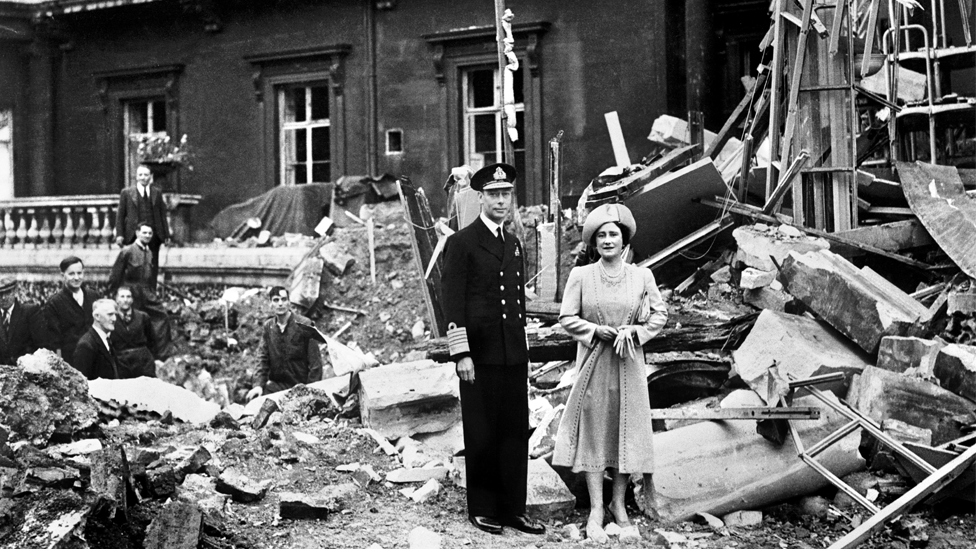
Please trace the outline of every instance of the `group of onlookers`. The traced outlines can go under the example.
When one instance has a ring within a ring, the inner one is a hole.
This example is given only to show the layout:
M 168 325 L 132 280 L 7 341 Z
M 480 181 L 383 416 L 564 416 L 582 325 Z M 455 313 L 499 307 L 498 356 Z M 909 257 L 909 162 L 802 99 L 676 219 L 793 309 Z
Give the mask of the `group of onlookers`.
M 82 259 L 71 255 L 61 261 L 62 288 L 42 304 L 21 303 L 15 296 L 18 283 L 15 277 L 0 277 L 0 364 L 15 365 L 18 358 L 42 348 L 50 349 L 90 379 L 155 376 L 155 362 L 168 339 L 168 319 L 156 294 L 159 246 L 170 237 L 161 192 L 152 185 L 152 175 L 148 167 L 140 164 L 136 173 L 136 185 L 121 191 L 116 222 L 118 246 L 124 245 L 113 267 L 108 286 L 108 298 L 102 298 L 84 284 L 85 271 Z

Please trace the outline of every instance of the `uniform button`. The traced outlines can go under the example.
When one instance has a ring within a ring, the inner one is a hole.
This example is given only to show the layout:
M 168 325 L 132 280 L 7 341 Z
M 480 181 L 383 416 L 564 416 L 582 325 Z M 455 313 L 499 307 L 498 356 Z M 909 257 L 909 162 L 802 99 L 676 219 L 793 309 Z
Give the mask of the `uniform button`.
M 521 288 L 521 286 L 519 285 L 517 285 L 517 290 L 520 290 Z
M 507 319 L 507 315 L 503 313 L 502 316 L 503 319 Z
M 517 271 L 516 275 L 519 276 L 520 276 L 520 272 Z
M 521 305 L 521 302 L 519 298 L 517 301 L 517 304 Z M 503 303 L 504 305 L 504 300 Z
M 504 291 L 505 290 L 505 286 L 503 285 L 501 285 L 500 288 L 501 291 Z
M 507 304 L 506 303 L 506 302 L 503 298 L 501 301 L 502 306 L 503 305 Z
M 499 274 L 500 277 L 503 277 L 504 276 L 504 272 L 502 270 Z
M 520 313 L 519 316 L 520 320 L 521 319 L 523 315 Z

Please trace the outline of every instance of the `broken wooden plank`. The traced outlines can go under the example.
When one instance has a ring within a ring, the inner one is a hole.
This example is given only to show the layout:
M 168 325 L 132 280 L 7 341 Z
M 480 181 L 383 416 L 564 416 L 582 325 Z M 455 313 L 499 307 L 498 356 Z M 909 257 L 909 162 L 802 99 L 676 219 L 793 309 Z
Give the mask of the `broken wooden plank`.
M 913 426 L 932 430 L 934 446 L 957 438 L 962 435 L 961 426 L 953 417 L 972 413 L 976 405 L 964 398 L 928 381 L 910 377 L 869 365 L 852 381 L 848 396 L 850 405 L 866 416 L 878 422 L 888 419 L 895 419 Z
M 827 549 L 848 549 L 857 545 L 869 538 L 875 530 L 882 527 L 887 522 L 896 518 L 906 512 L 929 495 L 945 487 L 976 462 L 976 445 L 941 468 L 893 502 L 833 544 Z
M 758 407 L 717 408 L 695 409 L 679 408 L 651 409 L 651 419 L 682 419 L 705 420 L 755 420 L 774 419 L 815 420 L 821 417 L 820 408 L 812 407 L 791 407 L 787 408 L 758 406 Z
M 441 280 L 442 272 L 439 261 L 436 262 L 430 276 L 424 276 L 428 265 L 435 259 L 433 255 L 438 240 L 430 207 L 423 189 L 415 186 L 406 178 L 401 178 L 397 185 L 406 218 L 412 227 L 411 233 L 411 243 L 415 259 L 418 265 L 420 275 L 424 277 L 423 282 L 424 296 L 433 336 L 440 336 L 445 333 L 446 326 L 441 303 Z
M 713 324 L 684 324 L 680 327 L 665 327 L 659 336 L 648 341 L 643 347 L 645 354 L 673 351 L 688 351 L 710 349 L 728 349 L 736 347 L 758 317 L 758 312 L 737 317 L 725 322 Z M 567 334 L 553 333 L 540 339 L 537 334 L 529 334 L 529 360 L 533 362 L 546 362 L 560 360 L 575 360 L 577 351 L 577 342 Z M 426 349 L 428 358 L 437 362 L 451 362 L 446 338 L 438 338 L 427 342 Z
M 916 268 L 930 271 L 933 267 L 924 263 L 868 245 L 850 240 L 825 231 L 786 223 L 781 218 L 762 214 L 757 207 L 740 204 L 722 203 L 708 199 L 695 199 L 701 204 L 733 213 L 744 215 L 753 219 L 775 224 L 786 224 L 810 235 L 821 237 L 832 242 L 836 242 L 857 248 L 864 251 L 885 257 Z
M 971 467 L 943 489 L 931 495 L 926 501 L 926 505 L 931 505 L 948 497 L 956 497 L 970 502 L 974 502 L 973 484 L 976 479 L 976 472 Z M 904 442 L 907 448 L 921 458 L 938 469 L 944 466 L 960 455 L 967 447 L 957 450 L 951 450 L 922 443 L 910 442 Z M 915 483 L 921 483 L 930 475 L 910 462 L 896 455 L 899 465 Z
M 917 162 L 913 163 L 897 162 L 896 166 L 901 179 L 902 188 L 911 209 L 946 254 L 970 277 L 976 277 L 976 254 L 972 253 L 973 242 L 976 242 L 976 203 L 967 196 L 963 185 L 956 168 L 949 166 L 939 166 Z
M 935 242 L 918 219 L 910 219 L 871 226 L 865 226 L 844 231 L 838 231 L 833 234 L 848 240 L 891 252 L 930 245 Z M 846 255 L 835 248 L 831 249 L 841 255 Z M 848 250 L 859 251 L 855 248 L 845 246 Z
M 890 335 L 911 335 L 912 330 L 917 330 L 919 321 L 926 313 L 927 309 L 891 283 L 867 267 L 859 269 L 843 258 L 827 250 L 802 254 L 791 253 L 782 266 L 779 276 L 786 290 L 835 328 L 869 353 L 875 353 L 882 337 Z
M 769 371 L 774 365 L 780 378 L 806 379 L 817 375 L 837 372 L 849 375 L 839 383 L 834 383 L 827 387 L 841 397 L 846 396 L 850 375 L 859 373 L 873 362 L 870 356 L 824 322 L 803 317 L 764 309 L 760 314 L 753 328 L 738 349 L 733 351 L 734 371 L 768 403 L 776 403 L 785 391 L 785 387 L 777 394 L 770 394 L 776 385 Z
M 592 208 L 606 202 L 615 202 L 625 199 L 659 177 L 693 158 L 700 150 L 700 145 L 687 145 L 670 151 L 643 169 L 630 175 L 607 187 L 593 192 L 589 195 L 585 207 Z
M 757 91 L 761 92 L 765 87 L 766 82 L 768 78 L 768 72 L 761 72 L 755 81 L 752 88 L 745 94 L 743 98 L 733 111 L 722 127 L 706 148 L 703 154 L 715 160 L 719 158 L 719 153 L 723 150 L 732 135 L 733 129 L 739 126 L 740 122 L 748 117 L 750 107 L 755 100 Z
M 810 157 L 808 151 L 803 150 L 793 161 L 788 170 L 781 175 L 781 178 L 776 188 L 773 192 L 767 199 L 764 207 L 762 213 L 766 215 L 770 215 L 778 211 L 781 202 L 787 191 L 791 189 L 792 182 L 809 160 Z
M 648 258 L 638 263 L 638 266 L 652 269 L 663 264 L 672 259 L 677 255 L 693 247 L 702 242 L 719 234 L 733 225 L 733 221 L 731 215 L 727 215 L 696 230 L 682 238 Z

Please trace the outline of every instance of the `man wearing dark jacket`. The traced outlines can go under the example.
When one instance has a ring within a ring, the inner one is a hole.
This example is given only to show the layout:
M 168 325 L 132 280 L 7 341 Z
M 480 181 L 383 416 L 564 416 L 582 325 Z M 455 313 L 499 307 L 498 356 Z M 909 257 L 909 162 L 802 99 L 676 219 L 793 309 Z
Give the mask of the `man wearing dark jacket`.
M 316 330 L 311 320 L 292 311 L 287 290 L 279 285 L 271 289 L 269 293 L 274 315 L 263 324 L 257 356 L 259 363 L 254 386 L 246 395 L 247 401 L 267 393 L 272 393 L 288 389 L 298 384 L 306 384 L 321 380 L 322 376 L 322 366 L 320 349 L 315 337 Z
M 90 380 L 98 378 L 117 379 L 121 378 L 115 354 L 110 341 L 110 337 L 116 323 L 116 305 L 114 301 L 109 299 L 99 299 L 93 305 L 93 324 L 80 339 L 75 349 L 71 364 Z
M 74 256 L 69 256 L 60 262 L 64 288 L 48 299 L 44 306 L 44 313 L 50 337 L 49 348 L 58 352 L 62 358 L 70 363 L 73 359 L 75 348 L 79 340 L 93 324 L 92 306 L 97 298 L 96 294 L 84 286 L 84 266 L 82 260 Z
M 161 191 L 152 185 L 153 177 L 149 168 L 144 165 L 139 165 L 136 172 L 136 185 L 122 190 L 120 194 L 116 225 L 116 243 L 120 246 L 134 242 L 140 223 L 147 223 L 154 231 L 148 246 L 152 253 L 151 287 L 155 290 L 158 272 L 159 252 L 161 244 L 169 240 L 170 236 L 165 207 Z
M 481 169 L 472 176 L 470 187 L 479 193 L 482 214 L 467 226 L 448 238 L 445 248 L 442 293 L 450 354 L 461 380 L 460 389 L 467 483 L 467 503 L 470 522 L 483 531 L 500 535 L 505 525 L 530 534 L 544 534 L 544 526 L 525 517 L 528 450 L 527 351 L 525 325 L 524 252 L 516 236 L 504 231 L 502 226 L 511 209 L 516 170 L 508 164 L 494 164 Z
M 0 364 L 7 365 L 16 365 L 19 357 L 30 354 L 44 345 L 46 330 L 44 319 L 39 307 L 35 305 L 20 303 L 15 297 L 17 282 L 15 278 L 5 277 L 0 279 Z
M 133 308 L 133 295 L 129 287 L 123 285 L 116 290 L 115 297 L 118 309 L 115 325 L 110 337 L 110 341 L 116 354 L 116 358 L 120 369 L 120 375 L 124 377 L 136 377 L 141 376 L 156 377 L 155 362 L 153 351 L 156 347 L 156 338 L 150 322 L 149 316 L 144 312 Z

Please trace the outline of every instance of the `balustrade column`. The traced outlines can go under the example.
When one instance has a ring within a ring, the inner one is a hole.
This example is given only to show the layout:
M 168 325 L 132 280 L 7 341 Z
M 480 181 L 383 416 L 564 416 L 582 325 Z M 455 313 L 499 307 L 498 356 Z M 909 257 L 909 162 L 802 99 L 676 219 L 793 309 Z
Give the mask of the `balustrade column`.
M 5 212 L 3 224 L 4 224 L 5 234 L 4 247 L 12 248 L 14 244 L 15 230 L 14 232 L 15 227 L 11 210 L 7 209 Z
M 59 208 L 53 208 L 52 211 L 55 220 L 51 235 L 53 239 L 52 248 L 61 248 L 64 236 L 64 229 L 61 220 L 61 212 Z
M 3 210 L 3 215 L 0 215 L 0 248 L 5 247 L 5 239 L 7 234 L 5 221 L 4 221 L 7 210 Z
M 113 227 L 111 221 L 110 206 L 101 206 L 99 210 L 104 218 L 101 230 L 101 235 L 104 247 L 111 249 L 114 243 L 113 233 L 114 233 Z
M 48 209 L 45 208 L 40 211 L 39 215 L 41 216 L 41 226 L 38 235 L 39 243 L 40 247 L 47 248 L 51 248 L 51 244 L 50 239 L 52 232 L 50 224 L 50 218 Z
M 91 227 L 89 231 L 88 247 L 98 248 L 101 240 L 101 235 L 100 220 L 98 210 L 96 207 L 88 207 L 86 211 L 91 215 L 92 222 L 91 223 Z
M 72 213 L 72 207 L 64 207 L 63 210 L 66 220 L 65 222 L 63 246 L 67 248 L 72 247 L 76 235 Z
M 38 219 L 36 215 L 37 210 L 33 208 L 27 208 L 27 216 L 29 220 L 29 226 L 27 234 L 26 248 L 37 248 L 38 237 L 39 235 Z
M 87 246 L 88 228 L 85 212 L 85 207 L 77 208 L 78 220 L 76 227 L 76 243 L 83 248 Z
M 26 249 L 26 241 L 28 230 L 28 219 L 24 211 L 20 211 L 18 216 L 19 218 L 16 234 L 18 241 L 16 246 L 20 249 Z

